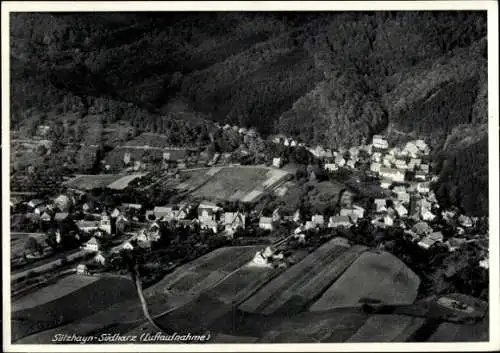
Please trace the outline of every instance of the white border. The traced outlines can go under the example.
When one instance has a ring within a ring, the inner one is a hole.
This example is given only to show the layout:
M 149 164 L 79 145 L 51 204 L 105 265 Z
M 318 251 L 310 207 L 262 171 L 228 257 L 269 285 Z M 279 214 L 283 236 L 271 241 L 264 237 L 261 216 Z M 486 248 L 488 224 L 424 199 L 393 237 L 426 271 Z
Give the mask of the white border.
M 10 332 L 10 237 L 2 237 L 3 273 L 3 334 L 4 350 L 11 352 L 86 352 L 90 351 L 109 352 L 118 351 L 122 352 L 197 351 L 219 351 L 223 352 L 242 351 L 424 351 L 483 351 L 500 349 L 499 294 L 500 290 L 499 273 L 499 187 L 498 183 L 499 167 L 499 111 L 498 100 L 499 94 L 498 71 L 499 64 L 498 53 L 498 5 L 496 1 L 365 1 L 345 2 L 326 1 L 294 2 L 267 1 L 199 2 L 147 2 L 22 2 L 18 1 L 2 2 L 2 130 L 2 202 L 3 234 L 10 234 L 9 205 L 9 116 L 9 12 L 86 11 L 210 11 L 218 10 L 235 11 L 266 11 L 361 10 L 487 10 L 488 16 L 488 92 L 489 126 L 489 179 L 490 241 L 490 342 L 474 343 L 383 343 L 287 344 L 219 344 L 197 345 L 39 345 L 11 345 Z

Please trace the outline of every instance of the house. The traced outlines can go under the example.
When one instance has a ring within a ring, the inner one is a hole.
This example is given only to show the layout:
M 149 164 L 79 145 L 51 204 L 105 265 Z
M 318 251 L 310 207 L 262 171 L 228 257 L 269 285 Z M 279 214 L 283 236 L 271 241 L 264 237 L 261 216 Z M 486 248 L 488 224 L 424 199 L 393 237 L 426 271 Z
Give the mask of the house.
M 407 190 L 406 186 L 402 185 L 396 185 L 392 190 L 393 192 L 397 194 L 400 193 L 407 192 Z
M 392 184 L 392 181 L 387 179 L 382 179 L 384 180 L 381 180 L 380 184 L 381 188 L 385 189 L 389 189 Z
M 400 217 L 406 217 L 408 214 L 408 210 L 404 207 L 402 203 L 399 203 L 399 204 L 395 206 L 395 210 L 399 216 Z
M 45 204 L 45 202 L 43 200 L 39 199 L 31 199 L 27 204 L 28 208 L 34 209 L 39 207 Z
M 290 147 L 296 147 L 297 145 L 297 141 L 295 140 L 291 140 L 290 145 Z
M 379 174 L 384 178 L 390 179 L 390 180 L 398 182 L 404 182 L 405 180 L 405 171 L 403 170 L 396 169 L 392 168 L 382 167 L 380 170 Z
M 382 165 L 387 168 L 391 168 L 392 166 L 392 161 L 390 159 L 386 158 L 384 158 L 382 162 Z
M 290 140 L 287 138 L 285 138 L 284 142 L 284 146 L 288 146 L 286 147 L 290 146 Z
M 83 232 L 89 233 L 93 231 L 98 229 L 99 225 L 99 222 L 97 221 L 90 221 L 80 220 L 76 222 L 76 225 L 79 230 Z
M 124 232 L 129 223 L 128 219 L 123 215 L 119 215 L 116 219 L 115 223 L 115 227 L 117 232 Z
M 380 172 L 381 164 L 377 162 L 372 162 L 370 166 L 370 170 L 373 172 L 378 173 Z
M 203 218 L 199 219 L 200 228 L 202 229 L 206 229 L 210 230 L 214 233 L 217 233 L 218 231 L 218 224 L 216 220 L 209 218 Z
M 216 220 L 217 214 L 220 210 L 220 207 L 219 207 L 215 204 L 211 202 L 205 201 L 203 201 L 198 207 L 198 217 L 201 221 L 201 219 L 205 219 Z
M 123 203 L 122 206 L 123 209 L 128 210 L 132 209 L 138 211 L 140 211 L 142 209 L 142 205 L 140 204 L 127 203 Z
M 93 261 L 97 263 L 97 264 L 104 265 L 106 261 L 105 257 L 103 256 L 101 252 L 99 252 L 93 259 Z
M 182 220 L 187 219 L 192 209 L 192 206 L 188 204 L 180 204 L 178 208 L 178 210 L 176 214 L 176 218 L 179 220 Z
M 244 229 L 245 229 L 245 224 L 246 216 L 243 214 L 239 212 L 226 212 L 224 215 L 224 223 L 225 231 L 229 234 L 234 234 L 239 228 Z
M 325 222 L 324 221 L 324 217 L 325 216 L 316 214 L 311 217 L 311 221 L 317 226 L 319 227 L 323 227 Z
M 419 221 L 421 222 L 417 222 L 412 228 L 412 231 L 416 233 L 417 235 L 422 236 L 426 236 L 430 234 L 433 230 L 432 229 L 426 222 L 422 221 Z
M 396 159 L 394 163 L 395 163 L 396 168 L 401 169 L 408 169 L 408 166 L 406 161 L 402 159 Z
M 421 171 L 427 174 L 428 172 L 429 174 L 429 165 L 427 164 L 420 164 L 420 166 L 419 166 Z
M 247 133 L 247 129 L 243 127 L 241 127 L 240 129 L 239 127 L 238 133 L 241 134 L 245 134 Z
M 421 139 L 419 139 L 415 141 L 415 146 L 421 151 L 425 150 L 427 147 L 427 145 L 425 141 Z
M 299 244 L 305 244 L 306 242 L 306 238 L 304 233 L 299 233 L 294 235 L 294 239 L 297 239 Z
M 71 205 L 71 201 L 69 197 L 66 195 L 62 194 L 55 198 L 54 203 L 59 210 L 64 212 L 68 211 Z
M 76 268 L 76 273 L 80 275 L 89 275 L 89 272 L 86 265 L 84 264 L 78 264 Z
M 280 157 L 275 157 L 274 159 L 273 157 L 272 165 L 277 168 L 281 168 L 283 164 L 283 159 Z
M 390 215 L 388 214 L 384 216 L 384 224 L 387 226 L 393 226 L 394 224 L 394 218 Z
M 82 206 L 82 210 L 84 214 L 85 213 L 89 212 L 90 208 L 89 204 L 88 203 L 84 203 Z
M 114 208 L 110 215 L 112 219 L 113 218 L 117 218 L 121 213 L 121 212 L 118 208 Z
M 443 242 L 444 239 L 443 236 L 442 232 L 438 231 L 436 232 L 430 233 L 428 237 L 433 240 L 437 242 Z
M 427 176 L 425 172 L 421 171 L 417 171 L 416 173 L 415 171 L 415 180 L 424 181 L 425 181 Z
M 55 213 L 54 217 L 54 221 L 59 222 L 63 222 L 67 220 L 68 220 L 69 214 L 70 213 L 64 212 L 57 212 L 59 213 Z
M 378 162 L 382 161 L 381 160 L 382 154 L 379 152 L 374 152 L 371 157 L 373 161 Z
M 373 147 L 381 149 L 387 149 L 389 146 L 387 141 L 380 135 L 374 135 L 372 139 L 372 143 Z
M 300 210 L 298 209 L 297 209 L 294 214 L 293 217 L 293 221 L 297 223 L 300 222 L 301 218 Z
M 132 244 L 131 245 L 130 241 L 124 241 L 126 242 L 122 243 L 121 248 L 124 250 L 133 250 L 134 248 Z
M 381 213 L 387 211 L 386 203 L 386 199 L 376 199 L 375 198 L 374 203 L 376 207 L 376 211 L 377 213 Z
M 355 169 L 356 161 L 353 159 L 349 159 L 346 164 L 349 168 Z
M 422 220 L 427 221 L 431 221 L 435 219 L 436 215 L 435 215 L 427 208 L 421 208 L 421 213 L 420 213 Z
M 52 216 L 47 212 L 42 212 L 44 213 L 40 216 L 40 220 L 44 222 L 50 222 L 52 220 Z
M 428 237 L 425 237 L 425 238 L 418 242 L 417 244 L 421 247 L 427 250 L 428 249 L 436 243 L 436 241 Z
M 473 222 L 471 218 L 464 215 L 461 215 L 458 217 L 458 221 L 460 225 L 466 228 L 469 228 L 473 226 Z
M 259 222 L 259 228 L 272 231 L 273 229 L 274 231 L 274 224 L 271 217 L 260 217 Z
M 94 237 L 91 238 L 91 239 L 86 242 L 84 246 L 84 250 L 96 252 L 100 251 L 99 250 L 99 244 L 98 240 Z
M 294 230 L 294 234 L 299 234 L 303 232 L 304 232 L 305 229 L 304 226 L 300 226 L 298 227 Z
M 479 261 L 479 266 L 485 269 L 489 269 L 489 258 L 485 258 Z
M 335 164 L 339 166 L 339 167 L 343 167 L 346 163 L 346 161 L 342 155 L 337 155 L 335 158 Z
M 419 149 L 416 143 L 409 141 L 411 142 L 406 143 L 404 150 L 407 151 L 409 155 L 415 156 L 419 153 Z
M 430 190 L 430 183 L 428 182 L 421 182 L 417 184 L 417 192 L 422 193 L 428 193 Z
M 272 265 L 268 260 L 270 256 L 267 256 L 267 253 L 265 253 L 265 250 L 261 250 L 257 251 L 252 260 L 249 264 L 249 266 L 256 267 L 272 267 Z
M 351 222 L 348 216 L 333 216 L 329 218 L 328 228 L 346 227 L 350 227 L 351 226 Z
M 413 170 L 421 164 L 421 159 L 413 158 L 411 158 L 409 164 L 408 163 L 408 168 L 411 170 Z
M 355 205 L 350 208 L 342 208 L 340 211 L 340 216 L 347 216 L 349 217 L 354 216 L 356 219 L 365 217 L 364 216 L 364 208 Z
M 397 200 L 401 202 L 403 204 L 409 204 L 410 202 L 410 194 L 406 192 L 400 192 L 396 194 L 397 196 Z
M 401 149 L 399 147 L 395 147 L 389 150 L 389 154 L 393 156 L 395 158 L 397 156 L 401 155 Z
M 316 228 L 316 224 L 312 221 L 306 221 L 305 225 L 305 229 L 306 231 L 309 230 L 314 229 Z
M 333 172 L 338 170 L 338 166 L 334 163 L 325 163 L 324 168 L 325 170 Z
M 457 250 L 461 247 L 466 243 L 466 240 L 462 238 L 451 237 L 446 243 L 444 244 L 448 246 L 448 250 L 451 252 L 453 252 Z
M 280 209 L 279 207 L 275 209 L 272 214 L 272 218 L 273 222 L 277 222 L 281 221 L 281 214 Z

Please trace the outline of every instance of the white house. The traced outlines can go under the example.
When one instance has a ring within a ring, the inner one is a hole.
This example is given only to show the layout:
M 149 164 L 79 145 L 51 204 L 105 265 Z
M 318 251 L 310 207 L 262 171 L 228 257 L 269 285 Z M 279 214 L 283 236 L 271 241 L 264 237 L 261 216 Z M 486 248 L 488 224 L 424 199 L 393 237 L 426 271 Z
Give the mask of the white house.
M 386 199 L 375 199 L 374 202 L 376 207 L 376 211 L 377 213 L 386 212 L 387 210 L 386 203 Z
M 380 135 L 374 135 L 372 141 L 372 145 L 377 148 L 382 149 L 387 149 L 389 146 L 387 141 Z
M 389 179 L 393 181 L 400 182 L 404 182 L 405 180 L 405 171 L 392 168 L 381 167 L 379 173 L 381 177 Z
M 376 162 L 380 162 L 381 160 L 382 154 L 379 152 L 374 152 L 371 156 L 372 160 Z
M 394 207 L 399 217 L 406 217 L 408 214 L 408 210 L 403 206 L 404 205 L 400 203 Z
M 328 228 L 346 227 L 350 227 L 351 225 L 351 223 L 349 217 L 345 216 L 333 216 L 329 218 Z
M 294 214 L 293 217 L 293 221 L 297 223 L 300 222 L 301 218 L 300 210 L 298 209 L 297 209 Z
M 218 212 L 220 211 L 220 207 L 219 207 L 215 204 L 210 202 L 204 201 L 198 206 L 198 218 L 200 221 L 205 220 L 215 220 Z
M 121 245 L 122 249 L 127 250 L 133 250 L 134 248 L 132 244 L 128 241 L 126 241 Z
M 274 230 L 274 224 L 271 217 L 260 217 L 259 222 L 259 228 L 269 230 L 271 231 Z
M 311 218 L 311 220 L 316 226 L 323 227 L 325 222 L 324 221 L 324 216 L 322 215 L 313 215 Z
M 397 200 L 401 202 L 403 204 L 409 204 L 410 202 L 410 194 L 406 192 L 400 192 L 398 193 L 397 194 Z
M 277 168 L 281 168 L 283 164 L 283 161 L 281 157 L 277 157 L 273 158 L 273 163 L 272 161 L 273 166 Z
M 421 159 L 413 158 L 411 158 L 409 164 L 408 163 L 408 168 L 411 170 L 413 170 L 421 164 Z
M 377 162 L 372 162 L 370 166 L 370 170 L 373 172 L 378 173 L 380 172 L 381 164 Z
M 349 159 L 346 164 L 349 168 L 354 169 L 355 169 L 356 161 L 352 159 Z
M 94 257 L 93 261 L 101 265 L 104 265 L 106 261 L 105 257 L 103 256 L 101 252 L 100 252 Z
M 337 171 L 338 170 L 338 166 L 334 163 L 325 163 L 324 168 L 325 170 L 333 172 L 333 171 Z
M 84 232 L 89 233 L 93 231 L 98 229 L 99 225 L 99 222 L 95 221 L 90 221 L 80 220 L 76 222 L 76 225 L 80 231 Z
M 412 231 L 416 233 L 417 235 L 421 236 L 425 236 L 431 233 L 432 232 L 432 228 L 425 222 L 423 221 L 419 221 L 421 222 L 417 222 L 412 228 Z
M 406 144 L 404 150 L 407 151 L 410 155 L 415 156 L 419 153 L 419 149 L 415 143 L 411 141 L 407 143 Z
M 336 163 L 339 167 L 343 167 L 346 163 L 346 161 L 342 155 L 337 155 L 335 159 L 335 165 Z
M 427 208 L 421 208 L 421 216 L 422 220 L 426 221 L 430 221 L 434 220 L 436 216 Z
M 309 230 L 314 229 L 316 228 L 316 224 L 312 221 L 306 221 L 305 225 L 304 227 L 306 231 Z
M 93 236 L 90 240 L 85 243 L 84 248 L 84 249 L 89 251 L 98 252 L 99 250 L 99 244 L 96 238 L 94 237 Z
M 387 226 L 393 226 L 394 224 L 394 218 L 390 215 L 388 214 L 384 216 L 384 224 Z
M 429 173 L 429 165 L 427 164 L 420 164 L 419 167 L 421 171 L 425 173 Z
M 382 179 L 384 180 L 381 180 L 380 184 L 381 188 L 385 189 L 389 189 L 392 184 L 392 181 L 387 179 Z
M 427 174 L 425 172 L 421 171 L 417 171 L 415 174 L 415 180 L 424 181 L 426 180 Z
M 419 139 L 415 141 L 415 144 L 419 150 L 423 151 L 424 150 L 428 147 L 427 146 L 426 142 L 422 139 Z
M 89 272 L 86 265 L 84 264 L 78 264 L 76 268 L 76 273 L 82 275 L 88 275 L 89 273 Z
M 246 216 L 243 214 L 239 212 L 226 212 L 224 215 L 224 223 L 225 231 L 229 234 L 233 234 L 240 228 L 245 229 L 245 224 Z
M 485 269 L 489 269 L 489 258 L 485 258 L 479 261 L 479 266 Z
M 417 191 L 420 193 L 428 193 L 430 190 L 430 184 L 427 182 L 421 182 L 417 184 Z
M 467 216 L 463 215 L 460 215 L 458 218 L 458 220 L 459 224 L 466 228 L 469 228 L 473 226 L 473 222 L 471 218 Z
M 426 237 L 417 243 L 421 247 L 425 249 L 428 249 L 436 243 L 436 241 L 428 237 Z
M 406 161 L 402 159 L 397 159 L 396 158 L 395 163 L 396 168 L 401 169 L 408 169 L 408 166 Z

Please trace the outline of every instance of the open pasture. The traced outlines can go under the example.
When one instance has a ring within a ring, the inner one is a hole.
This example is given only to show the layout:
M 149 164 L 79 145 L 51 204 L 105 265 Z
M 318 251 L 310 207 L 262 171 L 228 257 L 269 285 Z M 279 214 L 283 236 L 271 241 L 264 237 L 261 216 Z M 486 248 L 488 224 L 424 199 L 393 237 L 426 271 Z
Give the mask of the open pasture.
M 108 185 L 122 178 L 124 175 L 112 174 L 100 174 L 98 175 L 78 175 L 71 179 L 64 182 L 67 187 L 80 190 L 89 190 L 101 188 L 104 188 Z
M 270 314 L 279 310 L 285 310 L 290 309 L 290 305 L 294 302 L 300 306 L 304 305 L 313 300 L 345 271 L 349 266 L 366 248 L 362 246 L 356 246 L 349 248 L 344 246 L 340 246 L 334 239 L 321 247 L 298 263 L 294 265 L 264 286 L 254 295 L 239 306 L 240 310 L 257 313 Z
M 413 303 L 416 297 L 420 281 L 419 277 L 414 273 L 400 260 L 390 253 L 379 251 L 364 252 L 331 287 L 312 306 L 309 310 L 316 311 L 327 310 L 340 307 L 357 306 L 362 306 L 362 299 L 369 299 L 378 300 L 385 304 L 409 304 Z
M 223 200 L 234 201 L 253 202 L 266 190 L 272 189 L 281 183 L 289 173 L 282 170 L 264 167 L 248 166 L 221 167 L 218 171 L 213 169 L 209 170 L 203 175 L 197 174 L 194 180 L 187 180 L 183 183 L 192 187 L 200 186 L 191 192 L 193 197 L 200 198 L 215 198 Z

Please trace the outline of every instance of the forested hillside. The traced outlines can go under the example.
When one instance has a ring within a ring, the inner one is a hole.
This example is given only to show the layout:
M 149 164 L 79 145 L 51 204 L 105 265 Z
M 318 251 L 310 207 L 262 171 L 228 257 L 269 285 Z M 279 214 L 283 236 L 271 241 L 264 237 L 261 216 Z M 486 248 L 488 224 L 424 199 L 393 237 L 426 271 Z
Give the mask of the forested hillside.
M 84 120 L 96 98 L 100 99 L 101 114 L 111 121 L 131 121 L 136 129 L 170 132 L 175 142 L 174 130 L 186 135 L 176 142 L 197 143 L 197 138 L 189 138 L 190 131 L 206 139 L 207 126 L 193 122 L 203 119 L 255 127 L 263 134 L 282 132 L 302 139 L 311 144 L 320 143 L 330 147 L 348 146 L 366 141 L 375 133 L 384 132 L 427 137 L 439 153 L 456 127 L 473 134 L 477 125 L 487 123 L 486 12 L 420 12 L 243 13 L 91 13 L 13 14 L 11 18 L 11 121 L 15 129 L 43 113 L 56 119 L 69 111 L 78 112 Z M 439 192 L 444 201 L 456 187 L 461 192 L 478 193 L 487 199 L 487 191 L 467 188 L 464 184 L 473 184 L 487 176 L 487 163 L 478 163 L 474 172 L 462 178 L 449 176 L 450 166 L 442 163 L 443 159 L 456 158 L 456 166 L 462 166 L 461 159 L 487 155 L 487 142 L 465 144 L 459 139 L 455 149 L 434 155 L 448 186 Z M 464 209 L 485 213 L 485 202 L 474 203 L 470 196 L 458 199 Z M 174 113 L 170 108 L 180 102 L 185 109 Z

